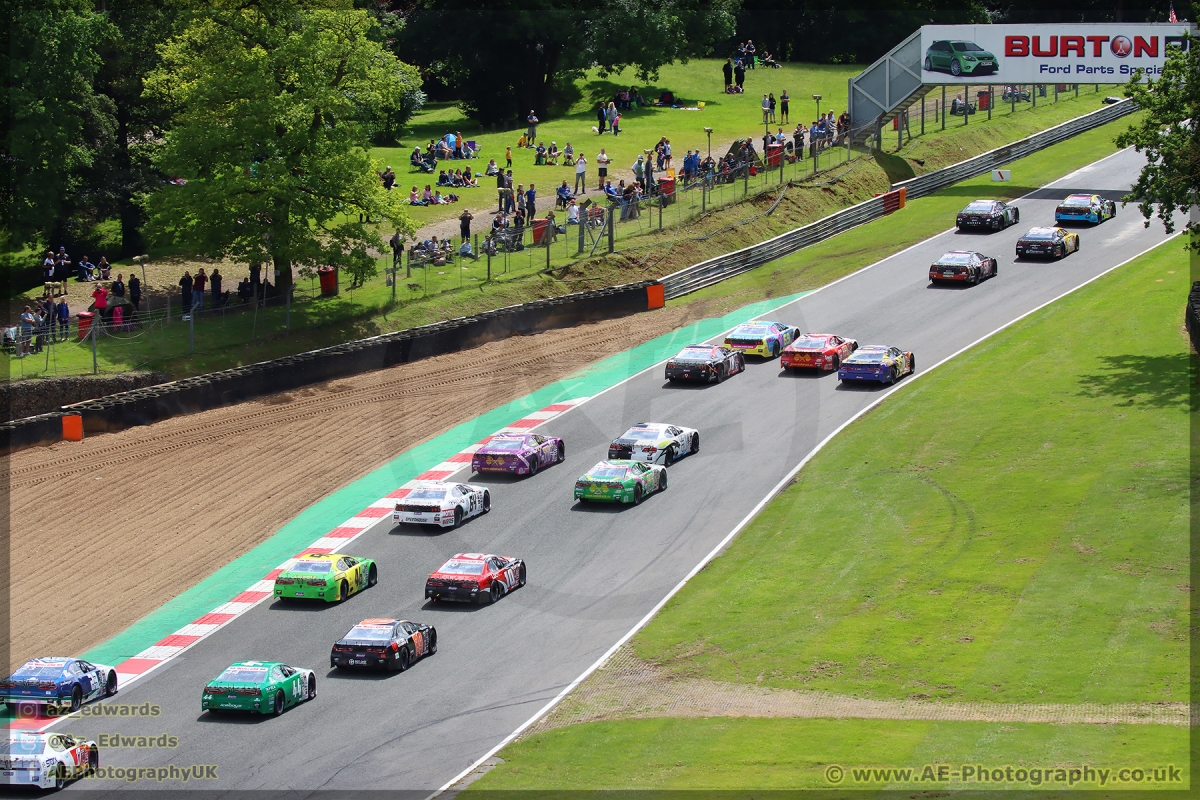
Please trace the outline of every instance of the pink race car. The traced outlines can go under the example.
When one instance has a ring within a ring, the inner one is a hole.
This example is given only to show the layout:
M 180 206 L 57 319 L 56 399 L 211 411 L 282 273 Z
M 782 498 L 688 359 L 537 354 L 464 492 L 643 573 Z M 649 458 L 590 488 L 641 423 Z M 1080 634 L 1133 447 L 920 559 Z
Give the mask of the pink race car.
M 471 468 L 474 473 L 497 472 L 518 475 L 533 475 L 542 467 L 561 462 L 565 459 L 565 443 L 561 438 L 525 433 L 504 433 L 493 437 L 482 445 L 472 458 Z

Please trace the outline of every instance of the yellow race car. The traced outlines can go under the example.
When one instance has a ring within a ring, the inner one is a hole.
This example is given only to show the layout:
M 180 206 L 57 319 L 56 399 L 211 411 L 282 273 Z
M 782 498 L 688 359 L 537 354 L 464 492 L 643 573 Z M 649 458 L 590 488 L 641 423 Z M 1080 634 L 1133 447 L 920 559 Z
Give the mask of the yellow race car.
M 1016 258 L 1036 257 L 1063 258 L 1068 254 L 1080 250 L 1080 238 L 1078 233 L 1068 231 L 1058 227 L 1035 227 L 1026 234 L 1019 238 L 1016 244 Z
M 754 321 L 738 325 L 724 338 L 724 346 L 744 355 L 755 355 L 767 358 L 776 358 L 800 333 L 800 329 L 780 322 L 766 321 Z
M 328 602 L 342 601 L 351 595 L 376 584 L 378 579 L 378 570 L 374 560 L 342 554 L 308 553 L 298 558 L 274 579 L 274 596 L 282 600 L 303 599 L 319 599 Z

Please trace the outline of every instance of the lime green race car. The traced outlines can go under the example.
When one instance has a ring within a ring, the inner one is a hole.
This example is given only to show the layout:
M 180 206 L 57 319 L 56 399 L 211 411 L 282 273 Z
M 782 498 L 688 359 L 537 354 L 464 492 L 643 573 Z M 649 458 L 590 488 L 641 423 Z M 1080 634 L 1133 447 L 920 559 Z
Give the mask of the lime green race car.
M 611 460 L 598 463 L 575 483 L 574 498 L 580 502 L 603 501 L 639 504 L 648 494 L 667 489 L 667 471 L 665 466 L 629 460 Z
M 245 661 L 232 664 L 219 676 L 205 686 L 202 696 L 202 711 L 216 712 L 224 710 L 252 711 L 267 715 L 279 715 L 287 708 L 315 698 L 317 690 L 315 673 L 311 670 L 293 667 L 277 662 Z
M 379 573 L 374 560 L 341 554 L 307 554 L 295 560 L 291 567 L 282 572 L 275 578 L 274 595 L 284 601 L 295 599 L 320 599 L 329 602 L 338 602 L 377 583 Z

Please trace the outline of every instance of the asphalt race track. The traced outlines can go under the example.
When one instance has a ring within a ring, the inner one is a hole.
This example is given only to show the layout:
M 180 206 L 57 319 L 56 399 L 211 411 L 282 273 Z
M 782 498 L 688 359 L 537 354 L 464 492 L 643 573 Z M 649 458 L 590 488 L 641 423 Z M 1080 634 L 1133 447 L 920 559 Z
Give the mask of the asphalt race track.
M 267 601 L 114 698 L 112 703 L 161 705 L 159 717 L 71 720 L 61 727 L 75 734 L 177 735 L 177 750 L 101 750 L 105 766 L 218 765 L 219 780 L 186 783 L 200 789 L 437 789 L 493 747 L 579 675 L 635 624 L 733 528 L 818 442 L 879 395 L 873 386 L 840 387 L 834 374 L 782 374 L 777 363 L 754 360 L 745 373 L 713 387 L 674 387 L 664 382 L 661 364 L 556 419 L 544 429 L 567 440 L 567 461 L 526 480 L 484 477 L 469 482 L 491 486 L 494 510 L 454 531 L 394 528 L 386 518 L 346 549 L 379 560 L 380 584 L 339 605 L 285 606 Z M 1081 232 L 1081 251 L 1057 262 L 1014 262 L 1014 242 L 1033 225 L 1052 225 L 1055 203 L 1071 191 L 1096 191 L 1118 199 L 1138 175 L 1142 156 L 1125 150 L 1020 201 L 1021 224 L 993 235 L 945 233 L 768 315 L 808 330 L 837 333 L 865 343 L 893 344 L 915 352 L 917 373 L 998 327 L 1166 238 L 1158 222 L 1147 230 L 1134 207 L 1119 208 L 1117 218 Z M 605 455 L 608 441 L 637 421 L 673 422 L 701 430 L 702 451 L 670 467 L 670 488 L 635 507 L 580 506 L 571 501 L 574 480 Z M 281 661 L 317 670 L 319 697 L 276 718 L 201 714 L 200 689 L 232 661 L 252 658 Z M 328 667 L 331 644 L 361 618 L 385 616 L 419 620 L 437 626 L 440 652 L 403 673 L 334 674 Z M 422 590 L 428 573 L 459 551 L 479 551 L 524 557 L 530 583 L 493 606 L 426 605 Z M 930 287 L 928 265 L 950 249 L 971 249 L 999 257 L 999 276 L 974 287 Z M 166 784 L 78 781 L 71 789 L 166 788 Z

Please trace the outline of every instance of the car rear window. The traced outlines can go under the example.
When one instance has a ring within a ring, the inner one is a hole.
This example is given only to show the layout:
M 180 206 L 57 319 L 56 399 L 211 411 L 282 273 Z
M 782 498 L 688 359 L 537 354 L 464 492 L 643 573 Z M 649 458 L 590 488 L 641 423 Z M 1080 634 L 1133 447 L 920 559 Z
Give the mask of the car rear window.
M 360 625 L 355 627 L 347 633 L 344 639 L 351 640 L 386 641 L 390 640 L 392 636 L 393 626 Z
M 848 360 L 857 363 L 880 363 L 885 356 L 885 352 L 881 351 L 860 352 L 856 353 Z
M 234 666 L 226 669 L 217 679 L 217 681 L 226 682 L 259 683 L 265 681 L 269 670 L 265 667 L 256 667 Z
M 445 489 L 421 488 L 412 491 L 406 496 L 405 500 L 422 500 L 439 501 L 445 499 Z
M 620 479 L 626 476 L 626 467 L 606 466 L 595 468 L 588 473 L 588 476 L 593 478 Z
M 993 210 L 993 205 L 991 201 L 976 201 L 971 203 L 970 203 L 966 209 L 968 211 L 985 212 L 989 212 Z
M 483 449 L 488 450 L 511 452 L 519 451 L 524 445 L 524 439 L 493 439 L 486 444 Z
M 314 573 L 329 573 L 332 567 L 332 563 L 328 561 L 304 561 L 296 563 L 289 571 L 291 572 Z
M 25 679 L 34 678 L 44 679 L 57 678 L 62 674 L 66 666 L 66 662 L 55 662 L 31 661 L 23 665 L 14 673 L 12 677 Z
M 712 351 L 708 348 L 685 348 L 672 360 L 681 361 L 707 361 L 711 356 Z
M 1084 196 L 1070 196 L 1063 201 L 1061 205 L 1065 207 L 1090 207 L 1091 203 L 1090 197 Z
M 760 337 L 769 335 L 772 331 L 766 325 L 750 325 L 746 326 L 739 326 L 732 332 L 731 336 L 737 337 L 756 336 Z
M 971 255 L 964 253 L 947 253 L 940 258 L 938 262 L 940 264 L 969 265 L 971 262 Z
M 474 575 L 481 575 L 484 566 L 483 562 L 473 561 L 451 560 L 441 567 L 438 572 L 449 574 Z
M 1055 235 L 1053 231 L 1050 231 L 1031 231 L 1022 238 L 1029 240 L 1052 240 Z
M 795 341 L 792 346 L 799 349 L 814 348 L 824 348 L 826 345 L 826 340 L 822 338 L 815 338 L 809 337 L 807 338 L 802 338 Z
M 622 439 L 647 440 L 655 440 L 659 438 L 660 434 L 658 431 L 645 429 L 631 429 L 620 437 Z
M 15 756 L 30 756 L 43 754 L 45 747 L 44 741 L 41 737 L 29 736 L 12 738 L 0 739 L 0 754 Z

